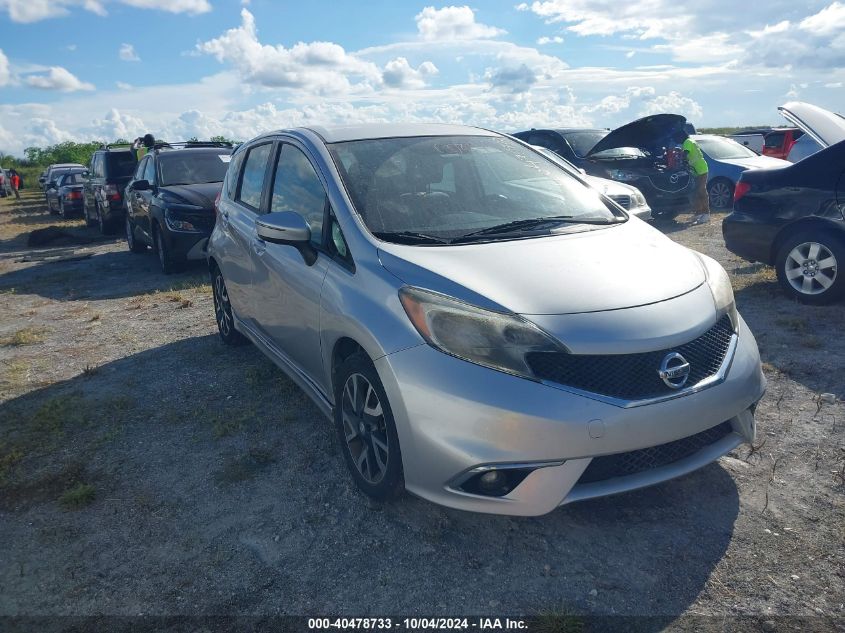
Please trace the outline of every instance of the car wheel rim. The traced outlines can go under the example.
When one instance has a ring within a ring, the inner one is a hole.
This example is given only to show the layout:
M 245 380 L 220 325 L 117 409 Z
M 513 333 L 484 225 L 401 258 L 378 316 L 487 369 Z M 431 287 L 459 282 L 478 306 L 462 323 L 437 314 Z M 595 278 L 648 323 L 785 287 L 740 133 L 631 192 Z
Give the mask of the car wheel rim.
M 731 191 L 727 184 L 720 182 L 712 184 L 710 191 L 710 205 L 717 208 L 722 208 L 727 207 L 731 197 Z
M 833 253 L 823 244 L 815 242 L 805 242 L 792 249 L 788 255 L 784 267 L 785 276 L 792 288 L 803 295 L 819 295 L 828 290 L 836 280 L 838 272 L 836 259 Z
M 216 319 L 221 333 L 224 337 L 229 335 L 232 330 L 232 321 L 230 304 L 224 281 L 222 275 L 218 274 L 215 279 L 214 292 L 214 303 Z
M 383 408 L 376 391 L 366 377 L 356 372 L 348 378 L 343 389 L 341 408 L 341 416 L 345 441 L 353 462 L 360 475 L 370 484 L 377 484 L 385 477 L 389 456 L 389 448 Z

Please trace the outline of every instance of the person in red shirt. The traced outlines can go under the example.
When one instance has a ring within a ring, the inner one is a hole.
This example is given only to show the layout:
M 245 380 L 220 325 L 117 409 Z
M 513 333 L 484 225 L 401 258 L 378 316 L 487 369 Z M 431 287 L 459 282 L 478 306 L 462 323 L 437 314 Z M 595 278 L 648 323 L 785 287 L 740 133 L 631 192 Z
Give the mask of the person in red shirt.
M 12 172 L 10 179 L 12 189 L 16 197 L 16 199 L 20 199 L 19 191 L 21 179 L 17 172 Z

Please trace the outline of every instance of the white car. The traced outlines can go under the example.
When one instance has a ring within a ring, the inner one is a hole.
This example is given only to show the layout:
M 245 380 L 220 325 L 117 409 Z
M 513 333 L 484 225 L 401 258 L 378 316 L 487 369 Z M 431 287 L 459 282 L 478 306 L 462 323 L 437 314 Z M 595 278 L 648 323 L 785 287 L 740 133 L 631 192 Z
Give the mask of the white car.
M 628 212 L 642 220 L 647 221 L 652 219 L 652 211 L 643 194 L 636 187 L 612 180 L 586 174 L 584 170 L 580 169 L 548 148 L 532 145 L 532 148 L 550 158 L 578 177 L 584 180 L 591 186 L 621 206 Z

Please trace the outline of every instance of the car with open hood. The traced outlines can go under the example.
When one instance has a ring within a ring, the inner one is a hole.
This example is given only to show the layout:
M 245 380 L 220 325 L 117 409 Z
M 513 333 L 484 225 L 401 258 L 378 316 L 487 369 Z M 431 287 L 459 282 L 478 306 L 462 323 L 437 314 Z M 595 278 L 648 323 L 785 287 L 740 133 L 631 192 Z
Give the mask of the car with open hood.
M 215 222 L 214 202 L 222 186 L 232 151 L 229 143 L 208 142 L 160 143 L 155 144 L 140 161 L 126 188 L 125 196 L 127 208 L 124 225 L 128 248 L 133 253 L 144 253 L 149 246 L 157 255 L 162 272 L 169 274 L 177 270 L 189 260 L 204 260 L 206 256 L 205 248 Z
M 252 342 L 294 380 L 334 424 L 350 475 L 362 492 L 381 500 L 396 498 L 405 489 L 437 503 L 466 510 L 517 515 L 541 515 L 567 503 L 644 487 L 693 471 L 755 437 L 754 409 L 766 386 L 754 337 L 736 309 L 729 277 L 716 261 L 683 247 L 613 203 L 557 163 L 510 137 L 465 125 L 375 124 L 281 130 L 253 138 L 233 154 L 217 206 L 219 215 L 207 247 L 216 322 L 223 343 Z
M 513 134 L 521 140 L 550 149 L 593 176 L 607 178 L 634 186 L 644 195 L 655 219 L 672 219 L 690 207 L 696 181 L 688 166 L 674 158 L 676 154 L 668 150 L 677 146 L 673 136 L 686 129 L 686 120 L 682 115 L 658 114 L 639 119 L 613 130 L 568 128 L 539 130 L 535 129 Z
M 691 136 L 701 150 L 708 165 L 708 178 L 707 185 L 710 208 L 716 210 L 724 210 L 732 207 L 735 184 L 743 172 L 749 169 L 774 168 L 785 166 L 788 162 L 772 157 L 758 154 L 730 138 L 717 135 L 704 134 Z
M 790 102 L 779 108 L 780 113 L 820 146 L 820 150 L 796 163 L 773 169 L 750 170 L 743 173 L 736 185 L 733 212 L 723 220 L 723 232 L 727 248 L 743 258 L 774 266 L 781 286 L 789 296 L 804 303 L 825 304 L 841 299 L 845 294 L 845 220 L 843 213 L 845 193 L 845 120 L 841 115 L 808 103 Z

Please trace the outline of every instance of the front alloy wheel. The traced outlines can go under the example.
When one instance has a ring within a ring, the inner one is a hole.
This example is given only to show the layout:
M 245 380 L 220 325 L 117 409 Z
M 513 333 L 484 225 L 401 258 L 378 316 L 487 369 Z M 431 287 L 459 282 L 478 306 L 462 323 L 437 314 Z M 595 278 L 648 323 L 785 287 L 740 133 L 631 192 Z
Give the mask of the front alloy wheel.
M 801 302 L 813 304 L 828 304 L 845 294 L 845 280 L 838 270 L 840 263 L 845 261 L 845 247 L 833 237 L 805 234 L 788 241 L 781 247 L 777 264 L 778 279 L 785 290 Z
M 347 466 L 359 488 L 370 497 L 383 501 L 397 498 L 404 491 L 404 482 L 399 444 L 391 409 L 384 388 L 370 359 L 359 351 L 343 361 L 336 371 L 335 422 Z

